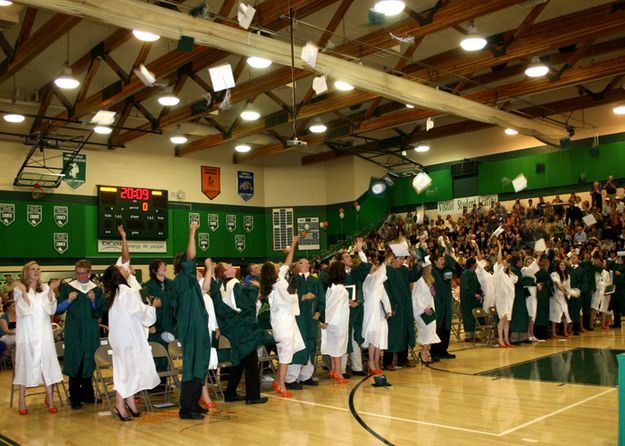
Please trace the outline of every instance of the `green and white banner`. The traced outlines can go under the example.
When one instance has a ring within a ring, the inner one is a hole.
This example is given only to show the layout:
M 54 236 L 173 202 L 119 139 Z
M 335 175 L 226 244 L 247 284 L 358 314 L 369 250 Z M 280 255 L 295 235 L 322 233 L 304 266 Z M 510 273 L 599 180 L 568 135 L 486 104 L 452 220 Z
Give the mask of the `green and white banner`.
M 15 220 L 15 214 L 16 216 L 15 208 L 15 204 L 0 203 L 0 221 L 6 226 L 10 226 Z
M 54 233 L 53 236 L 54 245 L 54 249 L 60 254 L 62 254 L 66 252 L 69 246 L 69 242 L 68 235 L 67 233 Z
M 57 225 L 57 226 L 61 227 L 66 226 L 64 225 L 68 223 L 68 215 L 69 211 L 67 206 L 54 206 L 54 220 Z
M 72 160 L 73 153 L 69 152 L 63 152 L 63 165 L 65 176 L 63 179 L 71 189 L 76 189 L 86 182 L 86 154 L 77 154 Z
M 198 233 L 198 245 L 202 251 L 207 251 L 210 246 L 210 234 L 208 233 Z
M 27 205 L 27 220 L 29 224 L 34 227 L 38 226 L 42 221 L 42 216 L 43 212 L 42 209 L 42 205 Z

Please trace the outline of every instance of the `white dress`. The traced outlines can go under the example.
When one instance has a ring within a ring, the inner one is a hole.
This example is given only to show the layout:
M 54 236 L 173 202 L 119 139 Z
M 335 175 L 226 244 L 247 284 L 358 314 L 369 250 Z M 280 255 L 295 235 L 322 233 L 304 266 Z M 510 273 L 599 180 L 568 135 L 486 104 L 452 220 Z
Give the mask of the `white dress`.
M 275 340 L 278 353 L 278 359 L 281 364 L 290 364 L 295 353 L 305 348 L 304 342 L 296 322 L 295 316 L 299 315 L 299 310 L 298 295 L 289 293 L 287 289 L 289 285 L 285 278 L 289 268 L 287 265 L 282 265 L 279 270 L 278 279 L 274 284 L 271 292 L 268 297 L 270 309 L 270 318 L 274 340 Z
M 16 302 L 16 344 L 16 356 L 14 384 L 29 387 L 35 387 L 41 384 L 50 385 L 62 381 L 63 377 L 56 352 L 50 317 L 55 313 L 57 302 L 54 298 L 51 303 L 48 297 L 49 289 L 48 285 L 42 284 L 43 291 L 37 293 L 30 288 L 27 293 L 30 305 L 24 301 L 22 293 L 19 289 L 14 289 L 14 298 Z
M 550 276 L 553 282 L 553 294 L 550 299 L 550 306 L 549 317 L 551 322 L 560 323 L 564 314 L 567 323 L 571 323 L 572 321 L 569 314 L 567 301 L 564 293 L 556 285 L 562 285 L 567 290 L 571 291 L 570 282 L 570 276 L 563 282 L 561 282 L 559 274 L 553 271 Z
M 156 322 L 156 315 L 155 308 L 142 303 L 139 291 L 121 284 L 109 312 L 109 341 L 113 354 L 113 378 L 115 390 L 124 398 L 130 397 L 140 391 L 154 388 L 161 382 L 156 369 L 148 339 L 148 328 Z
M 597 311 L 602 312 L 608 312 L 611 295 L 605 295 L 605 290 L 607 286 L 612 284 L 610 273 L 606 270 L 602 270 L 601 273 L 595 273 L 596 291 L 592 294 L 591 307 Z
M 333 284 L 326 290 L 326 303 L 325 322 L 328 324 L 326 328 L 321 330 L 321 353 L 326 354 L 332 357 L 341 357 L 347 352 L 349 323 L 349 305 L 348 301 L 349 297 L 348 293 L 343 284 Z
M 208 333 L 211 347 L 209 365 L 209 370 L 216 370 L 218 366 L 218 360 L 217 351 L 212 345 L 212 337 L 213 333 L 219 328 L 215 313 L 213 301 L 209 295 L 203 292 L 203 298 L 208 317 Z
M 386 265 L 382 264 L 374 273 L 368 274 L 363 283 L 364 314 L 363 319 L 362 337 L 364 338 L 363 346 L 367 347 L 371 345 L 385 351 L 388 346 L 388 326 L 386 318 L 386 312 L 391 313 L 391 305 L 383 283 L 387 280 L 386 269 Z
M 476 274 L 482 290 L 484 294 L 483 303 L 483 310 L 489 311 L 490 307 L 495 306 L 495 292 L 493 279 L 493 275 L 487 271 L 484 267 L 485 261 L 478 261 L 477 264 Z
M 494 273 L 493 280 L 495 288 L 495 304 L 499 318 L 507 317 L 508 321 L 512 321 L 512 313 L 515 295 L 515 284 L 518 280 L 518 277 L 514 273 L 507 274 L 500 263 L 496 263 L 494 267 Z
M 534 286 L 527 286 L 530 296 L 526 297 L 526 306 L 529 316 L 531 320 L 536 320 L 537 304 L 537 288 L 534 284 Z M 539 270 L 540 268 L 537 261 L 535 260 L 529 265 L 531 266 L 521 268 L 522 276 L 527 277 L 531 277 L 535 279 L 535 275 Z
M 416 282 L 414 284 L 412 291 L 412 301 L 414 318 L 417 328 L 417 343 L 421 345 L 440 343 L 440 339 L 436 333 L 436 319 L 426 325 L 421 316 L 426 308 L 431 308 L 435 311 L 435 306 L 434 297 L 429 286 L 428 286 L 423 277 Z

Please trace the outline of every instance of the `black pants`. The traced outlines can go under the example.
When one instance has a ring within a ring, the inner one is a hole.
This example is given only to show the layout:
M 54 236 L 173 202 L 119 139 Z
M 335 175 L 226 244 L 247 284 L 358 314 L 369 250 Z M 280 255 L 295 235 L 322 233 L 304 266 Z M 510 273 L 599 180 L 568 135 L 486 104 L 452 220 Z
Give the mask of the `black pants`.
M 253 350 L 249 355 L 245 357 L 235 366 L 231 367 L 229 381 L 224 396 L 226 399 L 233 398 L 237 395 L 237 388 L 241 380 L 243 373 L 245 373 L 245 378 L 246 392 L 245 396 L 247 400 L 251 400 L 260 398 L 260 380 L 258 366 L 258 360 L 257 351 Z
M 94 390 L 92 384 L 92 377 L 83 377 L 83 362 L 81 361 L 75 377 L 69 376 L 69 395 L 71 404 L 78 405 L 82 402 L 89 403 L 94 403 L 95 401 Z
M 535 325 L 534 328 L 534 334 L 536 338 L 544 340 L 550 338 L 550 331 L 549 327 L 545 326 L 541 326 Z
M 202 390 L 203 382 L 198 378 L 194 378 L 192 379 L 181 383 L 179 415 L 190 415 L 195 412 L 198 407 L 198 400 L 200 399 Z
M 622 310 L 623 304 L 622 304 L 620 296 L 615 295 L 617 294 L 612 294 L 612 303 L 613 319 L 613 323 L 615 327 L 621 327 L 621 320 Z
M 383 356 L 383 366 L 385 367 L 392 364 L 393 362 L 394 355 L 398 356 L 396 364 L 399 366 L 405 366 L 408 360 L 408 352 L 406 349 L 405 351 L 393 353 L 391 352 L 385 352 Z
M 430 352 L 432 356 L 440 357 L 444 355 L 448 354 L 448 349 L 450 338 L 451 330 L 445 328 L 441 324 L 441 326 L 437 328 L 436 332 L 441 341 L 440 343 L 432 344 Z

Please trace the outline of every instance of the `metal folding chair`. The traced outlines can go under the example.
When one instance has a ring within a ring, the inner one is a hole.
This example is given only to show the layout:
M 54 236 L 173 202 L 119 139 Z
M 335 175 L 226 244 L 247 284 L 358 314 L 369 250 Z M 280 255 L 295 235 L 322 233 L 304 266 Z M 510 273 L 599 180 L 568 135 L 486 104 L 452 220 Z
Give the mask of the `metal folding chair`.
M 63 367 L 64 355 L 64 341 L 60 341 L 55 343 L 55 346 L 57 357 L 61 366 L 62 369 Z M 60 383 L 63 389 L 65 396 L 66 399 L 69 403 L 69 396 L 65 380 L 64 380 Z M 63 406 L 63 402 L 61 399 L 61 403 Z
M 494 338 L 495 330 L 493 330 L 492 318 L 490 314 L 481 307 L 477 307 L 472 309 L 472 313 L 475 321 L 475 325 L 476 335 L 473 340 L 473 345 L 475 345 L 477 336 L 478 334 L 481 335 L 487 344 L 490 344 Z
M 462 315 L 460 304 L 460 302 L 453 299 L 452 302 L 452 315 L 451 330 L 459 343 L 463 340 L 461 336 L 463 324 Z
M 152 391 L 150 399 L 155 396 L 164 395 L 168 403 L 171 402 L 171 393 L 170 385 L 175 385 L 179 392 L 180 390 L 180 381 L 178 375 L 179 371 L 174 365 L 170 356 L 164 346 L 157 342 L 149 342 L 152 351 L 152 355 L 155 360 L 160 359 L 166 359 L 167 363 L 167 369 L 165 370 L 158 371 L 159 378 L 166 378 L 165 386 L 165 390 L 161 392 L 156 392 Z

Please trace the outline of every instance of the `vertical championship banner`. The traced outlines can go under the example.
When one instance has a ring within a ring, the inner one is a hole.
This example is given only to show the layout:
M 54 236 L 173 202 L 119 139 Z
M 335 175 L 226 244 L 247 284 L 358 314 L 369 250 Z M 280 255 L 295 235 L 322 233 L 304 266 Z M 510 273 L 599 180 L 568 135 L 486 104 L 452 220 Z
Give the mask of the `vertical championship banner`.
M 188 221 L 189 225 L 194 222 L 197 223 L 198 227 L 200 227 L 200 215 L 201 214 L 197 213 L 190 212 L 188 215 Z
M 27 221 L 34 227 L 38 226 L 42 222 L 42 218 L 43 214 L 42 207 L 41 205 L 27 205 Z
M 241 198 L 245 201 L 247 201 L 253 197 L 254 193 L 254 173 L 245 171 L 238 171 L 238 193 Z
M 73 157 L 74 154 L 70 152 L 63 152 L 63 172 L 66 174 L 62 181 L 66 182 L 69 187 L 75 190 L 86 182 L 86 154 L 77 154 Z
M 210 245 L 210 234 L 208 233 L 198 233 L 198 246 L 199 246 L 201 250 L 206 251 L 209 249 Z
M 68 207 L 66 206 L 55 206 L 53 207 L 54 213 L 54 220 L 57 225 L 57 226 L 62 227 L 66 224 L 68 223 Z
M 226 215 L 226 226 L 229 232 L 233 232 L 236 228 L 236 215 Z
M 240 252 L 244 251 L 246 247 L 246 239 L 245 235 L 241 234 L 237 234 L 236 236 L 235 234 L 235 249 Z
M 66 233 L 53 233 L 54 249 L 60 254 L 62 254 L 66 252 L 69 246 L 68 234 Z
M 215 231 L 219 228 L 219 215 L 217 214 L 208 214 L 208 225 L 210 230 L 214 232 Z
M 217 167 L 201 166 L 201 180 L 202 192 L 211 200 L 217 197 L 220 193 L 220 168 Z
M 250 232 L 253 230 L 254 226 L 254 217 L 252 216 L 247 215 L 243 217 L 244 223 L 244 227 L 245 231 L 249 233 Z
M 0 219 L 5 226 L 8 226 L 14 222 L 16 213 L 15 210 L 15 204 L 1 203 L 0 206 Z

